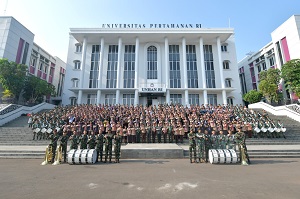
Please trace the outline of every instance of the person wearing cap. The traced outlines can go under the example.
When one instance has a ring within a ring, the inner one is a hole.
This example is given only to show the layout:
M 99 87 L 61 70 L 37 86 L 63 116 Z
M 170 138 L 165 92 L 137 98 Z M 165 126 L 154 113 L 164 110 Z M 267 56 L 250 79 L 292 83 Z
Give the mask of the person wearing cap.
M 226 145 L 227 141 L 226 137 L 223 132 L 223 130 L 221 130 L 220 132 L 219 130 L 219 135 L 217 136 L 218 148 L 221 149 L 226 149 Z
M 241 126 L 239 129 L 238 127 L 238 131 L 235 135 L 235 141 L 238 146 L 239 150 L 239 156 L 240 156 L 239 158 L 242 165 L 246 165 L 250 164 L 249 155 L 248 157 L 247 149 L 245 141 L 246 137 L 245 133 L 243 132 Z
M 78 149 L 78 145 L 79 141 L 76 130 L 73 131 L 73 136 L 72 134 L 69 138 L 69 140 L 71 140 L 70 150 L 71 149 L 76 149 L 77 150 Z
M 109 163 L 111 163 L 112 155 L 112 148 L 113 134 L 111 133 L 111 129 L 108 129 L 108 131 L 106 135 L 104 136 L 105 138 L 105 159 L 104 163 L 106 163 L 108 158 L 109 158 Z
M 118 130 L 115 136 L 114 134 L 114 141 L 115 139 L 114 144 L 115 159 L 115 163 L 120 163 L 120 155 L 121 151 L 120 153 L 121 149 L 122 137 L 119 131 Z
M 83 133 L 79 138 L 80 145 L 80 149 L 87 149 L 87 145 L 88 139 L 87 131 L 85 130 L 84 129 Z
M 103 156 L 103 149 L 104 141 L 104 137 L 103 133 L 101 129 L 99 129 L 99 131 L 97 132 L 99 132 L 96 138 L 96 145 L 97 157 L 96 161 L 98 162 L 99 154 L 100 156 L 100 162 L 102 162 Z
M 64 131 L 62 136 L 60 140 L 60 144 L 62 148 L 63 158 L 64 158 L 64 162 L 66 162 L 67 156 L 67 142 L 69 138 L 67 134 L 67 131 Z M 56 130 L 55 128 L 54 130 Z
M 196 163 L 196 157 L 197 159 L 196 150 L 196 135 L 194 129 L 195 128 L 191 128 L 189 134 L 188 132 L 189 144 L 189 151 L 190 159 L 190 163 L 193 163 L 192 158 L 193 155 L 194 157 L 194 163 Z

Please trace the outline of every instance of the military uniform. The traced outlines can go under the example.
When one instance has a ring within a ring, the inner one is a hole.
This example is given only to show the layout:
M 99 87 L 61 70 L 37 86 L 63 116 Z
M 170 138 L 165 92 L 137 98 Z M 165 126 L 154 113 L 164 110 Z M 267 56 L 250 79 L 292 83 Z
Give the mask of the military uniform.
M 173 129 L 173 126 L 170 124 L 168 127 L 168 137 L 169 143 L 173 143 L 173 131 L 172 133 Z
M 162 131 L 162 127 L 159 123 L 157 127 L 156 125 L 156 131 L 158 143 L 161 143 Z
M 240 159 L 242 165 L 248 165 L 248 163 L 250 163 L 249 157 L 247 151 L 247 149 L 245 141 L 246 137 L 244 132 L 240 131 L 240 128 L 239 130 L 235 135 L 235 141 L 237 144 L 239 149 Z
M 120 155 L 121 151 L 119 150 L 121 150 L 122 136 L 118 134 L 117 133 L 114 137 L 115 141 L 114 142 L 114 146 L 115 158 L 115 162 L 118 163 L 119 163 Z
M 80 145 L 80 149 L 87 149 L 88 135 L 86 134 L 82 134 L 84 135 L 81 135 L 79 139 Z
M 218 148 L 221 149 L 226 149 L 226 144 L 227 140 L 225 135 L 223 134 L 219 134 L 217 137 L 218 144 Z
M 88 148 L 91 149 L 95 149 L 96 145 L 96 137 L 93 132 L 89 137 L 88 142 Z
M 218 141 L 218 136 L 216 134 L 212 134 L 210 137 L 210 140 L 212 149 L 218 149 L 219 148 Z
M 192 163 L 192 153 L 194 156 L 194 162 L 196 162 L 196 143 L 195 136 L 196 136 L 194 131 L 190 131 L 188 134 L 189 142 L 189 149 L 190 159 L 190 163 Z
M 107 134 L 105 136 L 105 162 L 104 160 L 105 164 L 107 162 L 107 158 L 109 157 L 109 161 L 111 164 L 112 152 L 112 145 L 113 135 L 110 130 L 109 130 Z
M 62 138 L 61 136 L 60 144 L 62 148 L 63 158 L 64 156 L 64 162 L 66 162 L 67 156 L 67 142 L 69 138 L 68 137 L 66 132 L 64 132 Z
M 78 148 L 78 144 L 79 140 L 77 135 L 75 134 L 74 134 L 68 139 L 72 141 L 71 142 L 70 149 L 74 149 L 77 150 Z
M 227 137 L 227 149 L 231 149 L 235 150 L 235 146 L 236 146 L 235 142 L 235 138 L 233 134 L 228 134 Z
M 98 158 L 100 154 L 100 162 L 102 162 L 103 154 L 104 137 L 104 136 L 101 132 L 101 134 L 98 134 L 96 141 L 97 158 L 97 160 L 98 162 Z
M 211 143 L 211 136 L 207 133 L 203 134 L 205 135 L 205 161 L 208 162 L 209 156 L 208 157 L 209 153 L 209 148 L 210 150 L 212 146 Z M 208 132 L 207 130 L 206 132 Z
M 51 163 L 53 163 L 55 158 L 55 154 L 57 146 L 57 142 L 59 138 L 59 135 L 57 133 L 53 133 L 55 134 L 52 134 L 49 136 L 50 142 L 49 146 L 52 146 L 52 158 Z
M 204 162 L 206 158 L 205 155 L 205 134 L 201 132 L 201 131 L 199 128 L 197 135 L 196 133 L 197 149 L 196 147 L 197 151 L 197 158 L 199 162 Z

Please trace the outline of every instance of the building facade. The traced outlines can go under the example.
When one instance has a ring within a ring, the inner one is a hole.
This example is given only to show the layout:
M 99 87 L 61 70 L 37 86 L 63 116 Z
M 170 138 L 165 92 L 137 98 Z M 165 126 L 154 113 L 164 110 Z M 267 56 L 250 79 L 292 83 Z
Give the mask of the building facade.
M 62 100 L 62 86 L 63 86 L 66 63 L 61 60 L 57 57 L 53 56 L 38 45 L 34 41 L 34 34 L 14 18 L 9 16 L 0 17 L 0 58 L 4 58 L 19 64 L 24 64 L 28 66 L 28 74 L 33 75 L 55 86 L 57 95 L 53 98 L 48 97 L 46 101 L 58 104 L 60 104 Z M 2 89 L 0 85 L 0 98 L 2 93 Z
M 251 90 L 255 90 L 258 89 L 259 79 L 259 72 L 271 68 L 276 68 L 280 69 L 285 63 L 293 59 L 300 59 L 300 15 L 293 15 L 286 21 L 273 31 L 271 34 L 272 41 L 266 45 L 261 49 L 257 52 L 249 55 L 239 62 L 238 64 L 240 81 L 243 95 Z M 285 96 L 288 98 L 295 100 L 299 99 L 292 93 Z M 280 85 L 280 89 L 282 88 Z
M 230 28 L 214 29 L 201 28 L 191 25 L 174 26 L 170 28 L 153 25 L 137 27 L 126 26 L 118 27 L 103 25 L 102 28 L 70 28 L 70 36 L 66 75 L 63 98 L 63 105 L 74 104 L 120 104 L 135 105 L 139 104 L 148 105 L 156 105 L 160 103 L 179 103 L 188 106 L 192 104 L 238 104 L 242 102 L 241 97 L 237 66 L 234 36 L 234 30 Z

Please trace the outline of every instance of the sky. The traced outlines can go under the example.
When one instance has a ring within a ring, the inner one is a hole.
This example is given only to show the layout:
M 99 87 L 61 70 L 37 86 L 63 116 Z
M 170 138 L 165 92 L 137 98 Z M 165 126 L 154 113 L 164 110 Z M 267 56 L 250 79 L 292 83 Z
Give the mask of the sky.
M 35 35 L 34 42 L 36 43 L 53 56 L 57 56 L 61 59 L 66 62 L 67 58 L 70 28 L 100 28 L 102 24 L 112 23 L 139 24 L 201 24 L 203 28 L 225 28 L 229 27 L 234 28 L 237 56 L 237 61 L 243 59 L 249 51 L 255 52 L 271 41 L 271 32 L 293 15 L 300 14 L 300 0 L 0 0 L 0 16 L 12 16 L 26 27 Z

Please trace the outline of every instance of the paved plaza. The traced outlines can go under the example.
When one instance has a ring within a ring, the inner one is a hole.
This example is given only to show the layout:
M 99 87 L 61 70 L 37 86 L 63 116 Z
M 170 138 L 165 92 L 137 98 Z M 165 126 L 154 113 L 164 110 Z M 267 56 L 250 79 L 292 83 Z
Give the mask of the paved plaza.
M 253 159 L 252 164 L 248 166 L 234 165 L 213 165 L 209 163 L 197 164 L 190 164 L 188 159 L 131 159 L 121 160 L 121 164 L 106 164 L 102 163 L 91 165 L 72 165 L 64 164 L 56 166 L 48 165 L 40 167 L 41 159 L 0 159 L 0 198 L 3 199 L 31 198 L 29 199 L 52 198 L 70 198 L 74 199 L 85 198 L 113 198 L 136 199 L 141 198 L 145 199 L 150 198 L 187 198 L 262 198 L 271 199 L 282 198 L 286 199 L 299 198 L 300 192 L 299 188 L 300 184 L 300 159 L 295 158 L 287 159 Z

